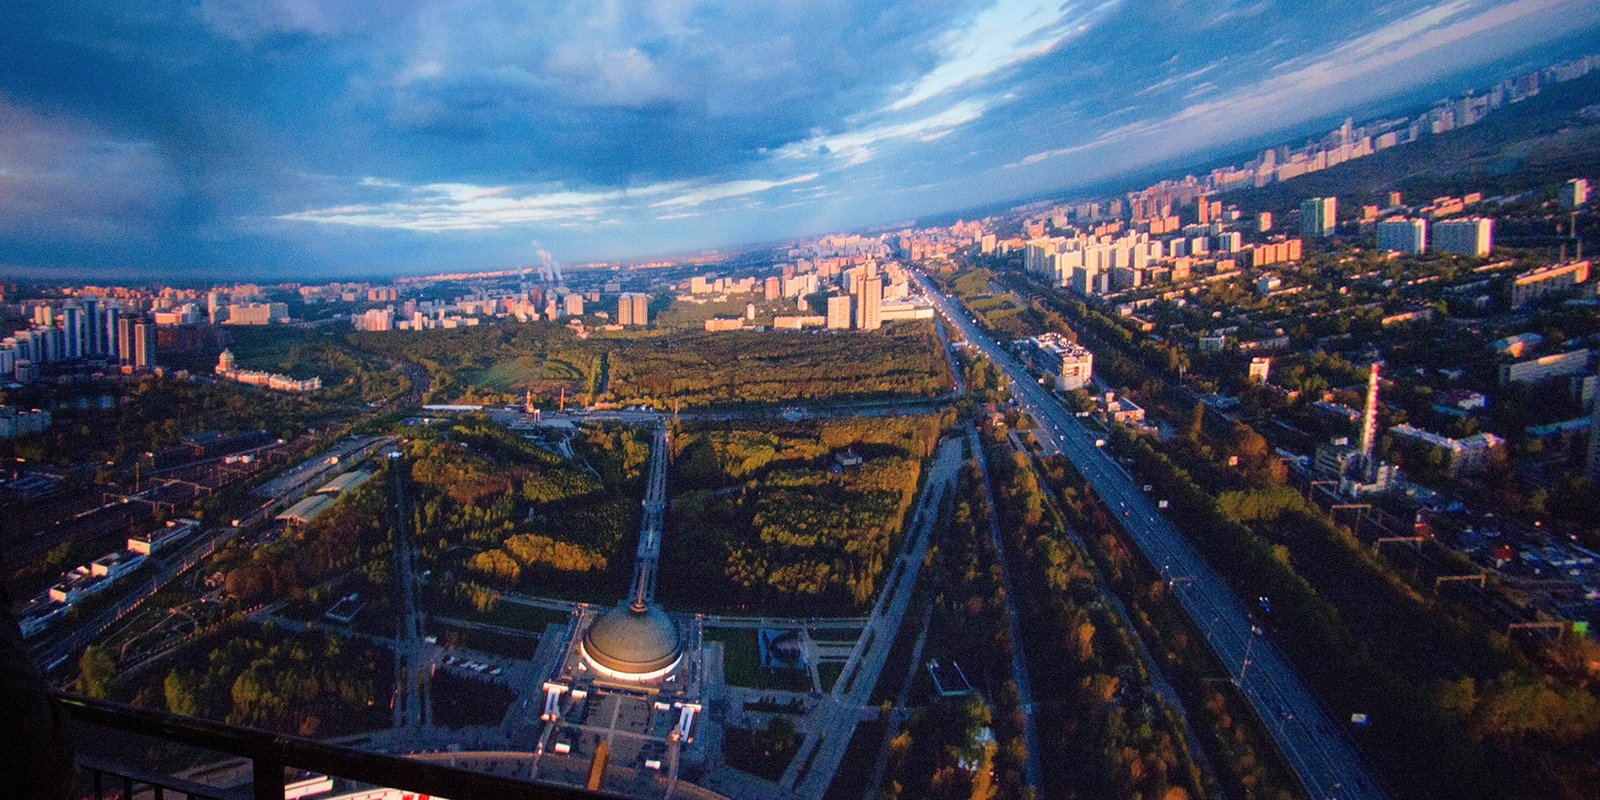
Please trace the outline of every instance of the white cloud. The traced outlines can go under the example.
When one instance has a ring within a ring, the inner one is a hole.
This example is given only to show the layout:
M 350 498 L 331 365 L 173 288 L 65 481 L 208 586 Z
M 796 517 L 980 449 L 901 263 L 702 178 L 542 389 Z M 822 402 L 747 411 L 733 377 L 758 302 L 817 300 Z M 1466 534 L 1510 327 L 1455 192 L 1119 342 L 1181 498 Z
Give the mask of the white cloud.
M 998 71 L 1049 52 L 1071 35 L 1087 29 L 1089 18 L 1110 9 L 1117 2 L 1108 2 L 1076 18 L 1068 18 L 1073 4 L 1068 0 L 998 0 L 995 4 L 981 11 L 965 24 L 946 32 L 940 44 L 941 56 L 939 63 L 914 83 L 904 95 L 889 105 L 889 110 L 904 110 L 955 89 L 972 84 Z
M 722 200 L 753 195 L 776 188 L 815 181 L 820 175 L 815 172 L 777 180 L 750 179 L 707 183 L 676 181 L 606 191 L 576 191 L 557 186 L 522 187 L 477 185 L 462 183 L 433 183 L 414 186 L 373 178 L 360 179 L 358 186 L 402 192 L 403 197 L 385 202 L 347 204 L 277 215 L 283 221 L 429 232 L 471 231 L 544 224 L 568 227 L 585 224 L 620 224 L 613 215 L 630 212 L 645 213 L 649 209 L 686 210 Z M 699 212 L 679 211 L 654 217 L 663 221 L 697 216 Z
M 885 143 L 908 140 L 931 142 L 941 139 L 960 127 L 981 117 L 986 108 L 983 103 L 969 99 L 935 114 L 903 122 L 882 123 L 830 135 L 818 134 L 805 141 L 790 144 L 776 151 L 779 158 L 802 158 L 823 155 L 841 159 L 846 165 L 855 166 L 871 160 Z
M 673 197 L 650 204 L 655 208 L 670 208 L 692 206 L 698 206 L 708 202 L 753 194 L 784 186 L 810 182 L 819 177 L 819 173 L 814 172 L 780 180 L 738 180 L 714 184 L 678 194 Z

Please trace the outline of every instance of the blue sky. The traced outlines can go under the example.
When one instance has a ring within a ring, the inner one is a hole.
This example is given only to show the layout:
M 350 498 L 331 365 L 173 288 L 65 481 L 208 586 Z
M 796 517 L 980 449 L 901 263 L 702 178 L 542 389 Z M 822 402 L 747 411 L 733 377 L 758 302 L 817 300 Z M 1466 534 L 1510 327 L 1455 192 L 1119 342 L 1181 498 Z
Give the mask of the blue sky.
M 1576 47 L 1600 43 L 1600 4 L 1579 0 L 1448 0 L 1439 3 L 1275 2 L 928 0 L 893 3 L 593 0 L 522 5 L 490 1 L 212 0 L 110 4 L 13 0 L 0 9 L 0 270 L 13 276 L 314 279 L 359 274 L 495 268 L 534 263 L 540 246 L 567 262 L 678 252 L 879 223 L 1089 183 L 1170 159 L 1204 154 L 1425 89 L 1455 91 L 1495 77 L 1485 66 L 1516 58 L 1535 66 Z

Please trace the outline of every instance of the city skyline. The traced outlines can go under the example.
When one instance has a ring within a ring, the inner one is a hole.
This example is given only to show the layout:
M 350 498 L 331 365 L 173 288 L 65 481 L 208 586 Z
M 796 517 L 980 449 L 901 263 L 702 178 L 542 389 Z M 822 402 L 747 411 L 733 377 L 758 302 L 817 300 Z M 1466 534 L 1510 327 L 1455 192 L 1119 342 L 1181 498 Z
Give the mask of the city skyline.
M 671 4 L 531 13 L 423 5 L 402 20 L 339 2 L 240 6 L 218 1 L 117 16 L 86 8 L 33 16 L 21 8 L 0 41 L 0 268 L 12 276 L 193 279 L 230 275 L 291 279 L 537 265 L 541 249 L 564 261 L 620 259 L 771 240 L 949 211 L 1103 181 L 1178 159 L 1196 160 L 1345 113 L 1497 79 L 1508 64 L 1536 67 L 1595 40 L 1600 10 L 1560 0 L 1477 3 L 1462 0 L 1413 11 L 1375 7 L 1362 15 L 1277 8 L 1268 4 L 1169 14 L 1127 3 L 1095 7 L 952 3 L 935 13 L 807 7 L 754 20 L 745 10 Z M 1253 31 L 1267 45 L 1245 54 L 1219 51 L 1213 34 L 1230 28 Z

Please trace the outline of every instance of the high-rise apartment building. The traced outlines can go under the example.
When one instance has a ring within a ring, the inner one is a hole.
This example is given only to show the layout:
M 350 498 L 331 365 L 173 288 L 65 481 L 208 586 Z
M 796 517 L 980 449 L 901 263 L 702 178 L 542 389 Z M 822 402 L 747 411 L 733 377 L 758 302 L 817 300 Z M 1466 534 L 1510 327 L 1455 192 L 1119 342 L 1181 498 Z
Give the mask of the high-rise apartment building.
M 65 357 L 69 359 L 76 359 L 83 358 L 86 354 L 85 337 L 85 325 L 83 309 L 79 302 L 75 300 L 68 300 L 63 305 L 62 310 L 63 332 L 65 348 Z
M 1563 206 L 1569 210 L 1574 210 L 1587 203 L 1589 191 L 1588 179 L 1582 178 L 1573 178 L 1563 186 L 1561 198 Z
M 207 307 L 208 321 L 213 325 L 218 324 L 226 318 L 227 309 L 222 300 L 221 292 L 213 290 L 208 293 L 207 298 Z
M 118 321 L 117 329 L 118 355 L 120 363 L 133 364 L 135 355 L 134 348 L 134 327 L 136 320 L 133 316 L 123 316 Z
M 864 330 L 874 330 L 881 327 L 881 308 L 883 283 L 882 278 L 872 277 L 861 282 L 860 291 L 856 299 L 856 328 Z
M 82 298 L 81 302 L 83 314 L 84 337 L 83 342 L 83 357 L 102 355 L 106 352 L 101 303 L 100 298 L 89 295 Z
M 110 360 L 119 360 L 124 356 L 120 348 L 119 331 L 119 325 L 122 318 L 122 310 L 117 301 L 113 300 L 108 302 L 102 314 L 103 332 L 103 354 Z
M 1427 243 L 1427 222 L 1422 219 L 1401 219 L 1383 220 L 1377 224 L 1377 237 L 1379 249 L 1411 255 L 1419 255 L 1426 251 Z
M 156 326 L 153 320 L 141 319 L 134 324 L 134 357 L 133 364 L 135 368 L 140 370 L 149 369 L 155 366 L 156 344 Z
M 1445 252 L 1468 257 L 1485 257 L 1491 252 L 1493 245 L 1493 220 L 1485 218 L 1468 218 L 1442 221 L 1432 224 L 1431 248 L 1436 251 Z
M 648 296 L 640 293 L 623 293 L 618 300 L 618 323 L 625 326 L 644 326 L 648 324 Z
M 1301 227 L 1303 236 L 1322 238 L 1332 235 L 1336 227 L 1337 202 L 1335 197 L 1321 197 L 1305 200 L 1301 206 Z
M 392 307 L 378 309 L 370 309 L 364 312 L 352 315 L 352 323 L 355 330 L 379 332 L 394 330 L 395 312 Z
M 852 299 L 850 295 L 833 295 L 828 297 L 826 307 L 826 326 L 830 329 L 850 329 L 851 323 Z

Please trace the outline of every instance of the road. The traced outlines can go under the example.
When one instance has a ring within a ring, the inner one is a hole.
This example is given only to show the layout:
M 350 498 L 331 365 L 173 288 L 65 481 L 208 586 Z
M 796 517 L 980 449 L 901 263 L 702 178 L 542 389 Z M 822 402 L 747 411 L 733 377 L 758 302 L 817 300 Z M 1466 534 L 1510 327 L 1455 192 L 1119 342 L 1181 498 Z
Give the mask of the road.
M 409 473 L 404 456 L 390 457 L 395 519 L 394 532 L 395 579 L 400 601 L 400 612 L 394 646 L 395 664 L 395 696 L 393 706 L 393 728 L 413 727 L 419 729 L 431 723 L 432 705 L 428 696 L 434 648 L 423 641 L 423 615 L 416 602 L 416 585 L 419 579 L 407 485 Z
M 1027 754 L 1025 769 L 1026 784 L 1042 796 L 1041 766 L 1042 762 L 1039 750 L 1034 699 L 1026 665 L 1025 644 L 1015 607 L 1016 594 L 998 521 L 998 508 L 993 491 L 983 444 L 975 426 L 968 426 L 968 440 L 977 460 L 982 478 L 982 488 L 989 511 L 987 515 L 989 531 L 1001 570 L 1006 615 L 1012 648 L 1012 665 L 1019 696 L 1020 707 L 1024 716 L 1024 738 Z
M 1095 443 L 1095 437 L 992 338 L 924 276 L 913 274 L 941 313 L 1011 379 L 1016 401 L 1040 423 L 1035 436 L 1052 440 L 1089 483 L 1147 559 L 1161 568 L 1187 612 L 1237 683 L 1304 786 L 1313 798 L 1386 798 L 1352 747 L 1274 645 L 1255 633 L 1245 607 L 1181 534 L 1160 513 L 1130 475 Z
M 835 774 L 878 679 L 905 616 L 945 496 L 952 491 L 959 470 L 961 449 L 959 440 L 943 441 L 928 469 L 927 478 L 907 532 L 901 553 L 887 570 L 885 584 L 863 629 L 830 694 L 823 698 L 810 718 L 801 744 L 779 783 L 802 798 L 821 798 Z
M 666 490 L 666 471 L 668 459 L 668 438 L 665 426 L 658 426 L 655 431 L 646 484 L 640 535 L 629 596 L 636 605 L 644 606 L 653 602 L 656 589 L 664 518 Z

